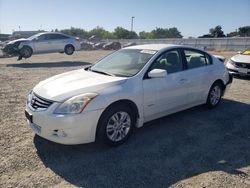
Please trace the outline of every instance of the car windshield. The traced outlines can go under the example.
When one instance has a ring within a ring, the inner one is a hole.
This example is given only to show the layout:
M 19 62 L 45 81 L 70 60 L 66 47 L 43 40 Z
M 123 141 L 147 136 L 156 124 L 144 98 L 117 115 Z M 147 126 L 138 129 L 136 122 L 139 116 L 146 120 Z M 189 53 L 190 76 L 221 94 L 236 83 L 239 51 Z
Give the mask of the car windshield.
M 247 50 L 242 53 L 244 55 L 250 55 L 250 50 Z
M 91 67 L 90 71 L 102 73 L 102 74 L 118 76 L 127 77 L 133 76 L 139 72 L 143 67 L 151 58 L 156 52 L 157 51 L 152 50 L 132 49 L 122 49 L 104 58 Z

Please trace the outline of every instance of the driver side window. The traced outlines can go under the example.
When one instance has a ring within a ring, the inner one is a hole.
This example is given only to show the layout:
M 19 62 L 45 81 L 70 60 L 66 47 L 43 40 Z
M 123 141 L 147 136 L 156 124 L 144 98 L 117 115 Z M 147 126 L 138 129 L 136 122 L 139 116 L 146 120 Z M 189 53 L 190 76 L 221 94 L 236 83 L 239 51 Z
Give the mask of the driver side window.
M 162 69 L 166 70 L 168 74 L 178 72 L 183 70 L 183 67 L 180 55 L 178 51 L 179 50 L 172 50 L 164 53 L 155 61 L 150 70 L 157 69 Z

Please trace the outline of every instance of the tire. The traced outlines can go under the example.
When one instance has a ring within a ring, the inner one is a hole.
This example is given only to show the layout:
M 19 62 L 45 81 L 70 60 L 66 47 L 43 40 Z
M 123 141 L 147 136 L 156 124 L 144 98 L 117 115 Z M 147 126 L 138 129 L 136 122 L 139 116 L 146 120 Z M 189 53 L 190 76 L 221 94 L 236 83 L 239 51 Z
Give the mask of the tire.
M 21 48 L 20 52 L 20 56 L 26 58 L 28 58 L 32 56 L 33 52 L 33 51 L 29 46 L 25 46 Z
M 134 114 L 129 106 L 123 105 L 117 104 L 119 105 L 114 105 L 105 110 L 99 120 L 97 131 L 97 139 L 103 143 L 107 144 L 111 146 L 117 146 L 123 144 L 129 137 L 135 126 L 136 119 Z
M 70 55 L 72 55 L 74 53 L 75 49 L 73 45 L 66 45 L 64 50 L 65 54 Z
M 206 104 L 208 108 L 213 108 L 215 107 L 220 103 L 223 91 L 222 86 L 219 82 L 215 82 L 211 87 L 209 91 Z

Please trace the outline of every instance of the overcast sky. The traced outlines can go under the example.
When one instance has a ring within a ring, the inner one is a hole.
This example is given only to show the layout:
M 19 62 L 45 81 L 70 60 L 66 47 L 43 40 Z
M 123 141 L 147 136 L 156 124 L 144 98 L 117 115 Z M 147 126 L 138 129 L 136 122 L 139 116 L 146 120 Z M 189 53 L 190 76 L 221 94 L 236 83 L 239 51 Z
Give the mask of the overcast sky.
M 56 28 L 63 29 L 73 27 L 78 27 L 86 30 L 90 30 L 97 26 L 103 27 L 105 30 L 113 31 L 115 27 L 120 26 L 130 30 L 131 26 L 131 17 L 134 16 L 134 29 L 137 33 L 141 31 L 150 31 L 158 27 L 168 28 L 171 27 L 177 27 L 183 36 L 187 37 L 191 36 L 196 37 L 208 33 L 210 28 L 221 25 L 225 33 L 233 31 L 242 26 L 250 25 L 250 0 L 184 0 L 180 1 L 170 0 L 93 0 L 90 1 L 86 0 L 0 0 L 0 33 L 12 33 L 12 31 L 25 30 L 36 30 L 41 29 L 49 31 Z

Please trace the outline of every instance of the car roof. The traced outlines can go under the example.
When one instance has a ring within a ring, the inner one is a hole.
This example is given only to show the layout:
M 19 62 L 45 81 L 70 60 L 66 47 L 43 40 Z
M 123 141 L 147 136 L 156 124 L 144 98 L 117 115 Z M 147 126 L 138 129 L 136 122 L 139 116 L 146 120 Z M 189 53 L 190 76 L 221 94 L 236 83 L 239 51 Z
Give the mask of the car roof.
M 37 34 L 35 34 L 39 36 L 45 34 L 55 34 L 66 35 L 66 34 L 58 32 L 42 32 Z
M 141 45 L 137 45 L 124 48 L 125 49 L 139 49 L 150 50 L 154 50 L 158 51 L 163 50 L 170 48 L 177 47 L 184 47 L 184 46 L 172 44 L 145 44 Z

